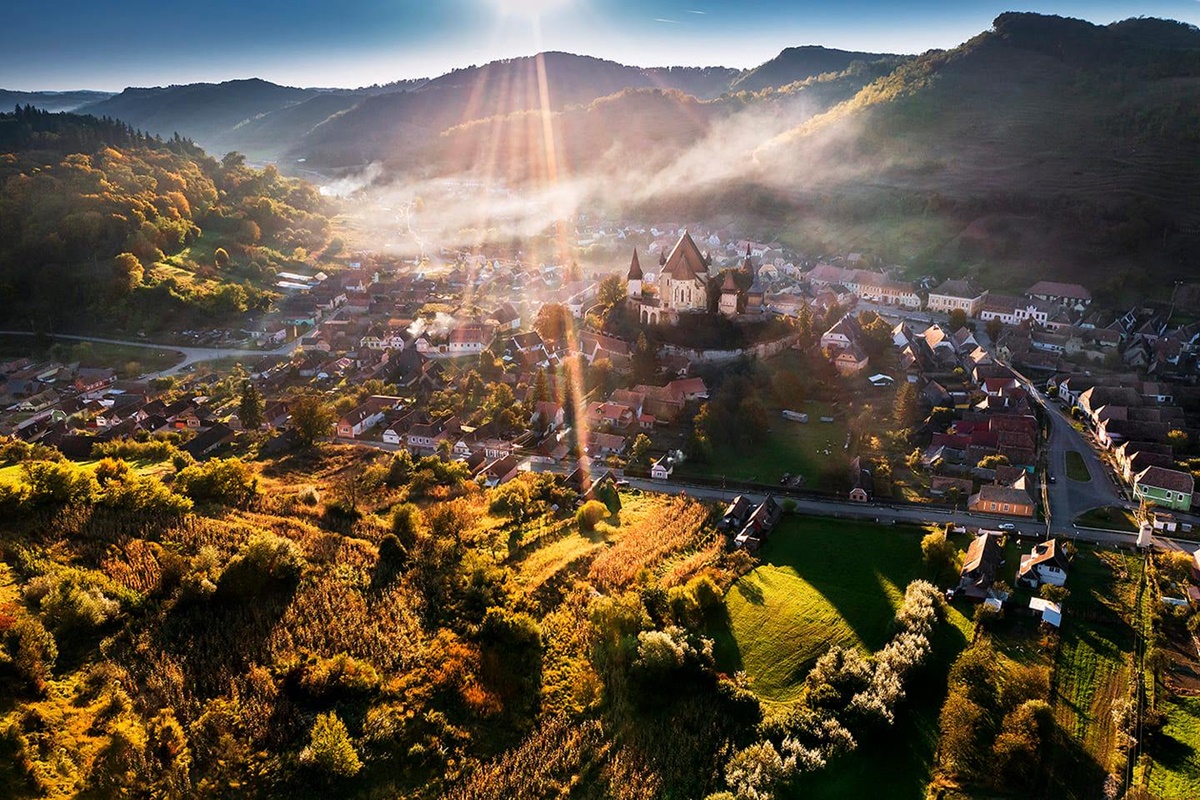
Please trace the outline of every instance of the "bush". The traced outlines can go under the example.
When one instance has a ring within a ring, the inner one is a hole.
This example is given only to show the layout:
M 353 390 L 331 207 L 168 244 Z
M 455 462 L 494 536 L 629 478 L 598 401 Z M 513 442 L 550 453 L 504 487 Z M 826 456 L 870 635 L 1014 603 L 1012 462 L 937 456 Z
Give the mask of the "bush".
M 411 550 L 415 545 L 423 523 L 421 511 L 415 504 L 406 503 L 395 506 L 392 513 L 392 532 L 399 541 L 406 549 Z
M 310 734 L 310 743 L 300 754 L 300 762 L 318 770 L 323 776 L 350 777 L 361 771 L 362 765 L 345 725 L 335 712 L 318 715 Z
M 221 576 L 219 588 L 236 595 L 254 594 L 274 588 L 296 584 L 306 561 L 298 545 L 290 540 L 271 533 L 261 532 L 254 535 L 231 560 Z
M 91 472 L 81 469 L 71 462 L 32 461 L 23 463 L 22 470 L 24 481 L 28 486 L 27 502 L 38 504 L 88 504 L 94 500 L 99 490 L 99 485 Z
M 93 458 L 111 458 L 160 463 L 173 458 L 181 452 L 173 442 L 158 438 L 140 442 L 132 439 L 122 439 L 93 444 L 92 453 Z
M 238 458 L 212 460 L 187 467 L 176 476 L 175 485 L 178 491 L 197 501 L 212 501 L 235 505 L 245 505 L 258 493 L 258 479 L 250 466 Z
M 581 531 L 589 532 L 595 530 L 596 525 L 602 520 L 608 516 L 609 510 L 605 504 L 596 500 L 590 500 L 580 507 L 576 515 L 576 519 Z

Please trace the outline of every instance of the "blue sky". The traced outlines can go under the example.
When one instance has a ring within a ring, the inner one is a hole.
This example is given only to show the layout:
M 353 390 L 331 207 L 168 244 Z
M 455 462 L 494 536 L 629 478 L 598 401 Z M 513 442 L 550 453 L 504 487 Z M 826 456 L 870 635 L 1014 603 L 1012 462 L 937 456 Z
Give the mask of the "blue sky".
M 157 0 L 4 0 L 4 23 L 0 28 L 0 87 L 11 89 L 109 89 L 255 77 L 301 86 L 359 86 L 405 78 L 437 75 L 452 68 L 552 49 L 587 54 L 636 65 L 755 66 L 789 45 L 818 44 L 847 49 L 912 53 L 955 45 L 989 27 L 993 17 L 1006 10 L 1039 11 L 1105 23 L 1133 16 L 1162 16 L 1200 25 L 1200 0 L 1034 0 L 999 2 L 988 0 L 754 0 L 336 0 L 199 0 L 188 3 Z

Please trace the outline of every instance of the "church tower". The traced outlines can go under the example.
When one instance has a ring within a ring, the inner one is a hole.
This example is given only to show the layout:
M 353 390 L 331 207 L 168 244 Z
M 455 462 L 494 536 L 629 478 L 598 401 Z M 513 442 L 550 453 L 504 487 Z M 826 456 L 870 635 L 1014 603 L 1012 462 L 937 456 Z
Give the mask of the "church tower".
M 724 281 L 721 290 L 718 309 L 721 314 L 728 317 L 736 317 L 738 313 L 738 305 L 739 291 L 732 272 L 726 272 Z
M 637 249 L 635 248 L 627 278 L 627 295 L 632 298 L 640 298 L 642 294 L 643 273 L 640 264 Z

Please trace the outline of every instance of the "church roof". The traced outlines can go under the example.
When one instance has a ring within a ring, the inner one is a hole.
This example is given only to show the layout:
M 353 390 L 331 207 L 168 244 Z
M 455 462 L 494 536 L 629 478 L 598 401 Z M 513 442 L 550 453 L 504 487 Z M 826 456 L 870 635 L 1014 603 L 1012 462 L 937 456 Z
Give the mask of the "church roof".
M 667 257 L 663 272 L 669 274 L 672 279 L 679 281 L 693 280 L 700 276 L 707 276 L 707 265 L 704 257 L 688 232 L 685 232 Z
M 635 247 L 633 254 L 631 265 L 628 274 L 628 280 L 643 280 L 643 273 L 640 264 L 637 250 Z
M 726 272 L 725 278 L 721 288 L 722 294 L 734 293 L 738 293 L 738 286 L 734 280 L 732 272 Z

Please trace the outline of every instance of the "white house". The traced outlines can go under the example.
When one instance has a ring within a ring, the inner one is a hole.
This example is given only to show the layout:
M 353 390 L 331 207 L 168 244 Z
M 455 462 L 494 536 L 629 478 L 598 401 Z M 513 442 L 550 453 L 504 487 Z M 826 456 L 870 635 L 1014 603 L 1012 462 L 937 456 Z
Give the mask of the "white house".
M 1033 546 L 1031 553 L 1022 555 L 1017 575 L 1017 583 L 1034 589 L 1043 583 L 1062 587 L 1066 582 L 1069 563 L 1066 555 L 1058 545 L 1057 540 L 1051 539 Z
M 669 457 L 665 456 L 654 462 L 651 468 L 651 477 L 656 480 L 669 480 L 675 467 L 673 462 Z

